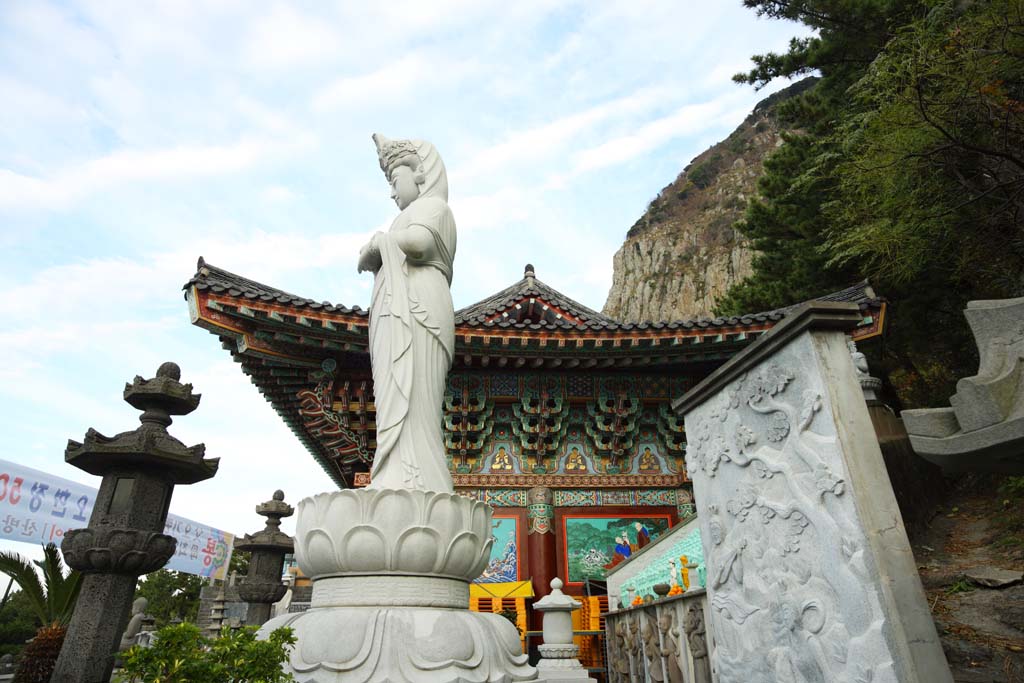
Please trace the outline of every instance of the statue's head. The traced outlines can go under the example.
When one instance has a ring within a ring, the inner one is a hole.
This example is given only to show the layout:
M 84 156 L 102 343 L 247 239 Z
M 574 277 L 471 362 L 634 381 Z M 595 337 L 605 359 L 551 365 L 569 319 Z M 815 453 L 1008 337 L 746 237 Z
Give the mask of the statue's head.
M 444 165 L 435 148 L 428 142 L 417 140 L 392 140 L 380 134 L 374 134 L 373 139 L 377 148 L 380 165 L 393 189 L 391 195 L 400 209 L 404 209 L 420 196 L 436 196 L 447 201 L 447 180 Z
M 420 196 L 420 188 L 425 182 L 421 159 L 413 141 L 405 140 L 391 140 L 379 134 L 374 134 L 373 139 L 377 147 L 380 165 L 391 185 L 391 196 L 400 209 L 404 209 Z

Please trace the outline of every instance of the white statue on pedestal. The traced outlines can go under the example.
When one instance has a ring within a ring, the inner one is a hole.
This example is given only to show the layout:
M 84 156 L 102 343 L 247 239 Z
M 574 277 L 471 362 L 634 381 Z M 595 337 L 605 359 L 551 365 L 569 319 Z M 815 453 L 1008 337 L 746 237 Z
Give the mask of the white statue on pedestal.
M 430 142 L 393 141 L 374 135 L 380 161 L 401 212 L 387 233 L 377 233 L 360 252 L 358 268 L 376 273 L 370 312 L 369 343 L 376 405 L 377 445 L 370 487 L 317 494 L 299 502 L 295 538 L 296 559 L 304 574 L 314 581 L 309 611 L 276 617 L 262 626 L 261 638 L 279 626 L 293 627 L 297 641 L 285 667 L 299 683 L 488 683 L 535 680 L 537 673 L 522 652 L 517 628 L 499 614 L 470 612 L 469 585 L 486 567 L 492 543 L 490 506 L 455 493 L 448 467 L 441 424 L 442 402 L 454 351 L 454 312 L 449 288 L 456 242 L 455 222 L 447 203 L 447 181 L 443 162 Z
M 371 489 L 414 489 L 452 493 L 453 487 L 444 449 L 440 418 L 447 373 L 451 365 L 454 348 L 454 315 L 450 287 L 456 243 L 456 225 L 447 201 L 448 189 L 445 167 L 433 144 L 421 141 L 394 141 L 374 134 L 381 166 L 392 188 L 391 195 L 401 211 L 387 233 L 376 233 L 360 253 L 358 270 L 375 272 L 369 324 L 370 352 L 375 395 L 377 430 L 377 448 L 371 472 Z

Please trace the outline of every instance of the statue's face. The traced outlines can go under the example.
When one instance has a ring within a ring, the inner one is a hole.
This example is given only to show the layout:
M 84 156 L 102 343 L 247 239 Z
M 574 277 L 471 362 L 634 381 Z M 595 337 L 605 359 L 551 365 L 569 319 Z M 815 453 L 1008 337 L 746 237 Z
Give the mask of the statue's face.
M 411 204 L 419 195 L 419 187 L 417 183 L 417 174 L 409 167 L 405 165 L 400 165 L 393 170 L 391 176 L 391 197 L 396 203 L 399 209 L 403 210 Z

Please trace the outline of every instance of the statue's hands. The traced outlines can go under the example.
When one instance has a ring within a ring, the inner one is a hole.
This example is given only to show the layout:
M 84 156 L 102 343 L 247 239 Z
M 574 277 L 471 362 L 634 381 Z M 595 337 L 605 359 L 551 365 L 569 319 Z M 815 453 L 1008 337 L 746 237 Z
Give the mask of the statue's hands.
M 380 250 L 377 244 L 377 240 L 381 233 L 376 233 L 367 244 L 363 246 L 359 254 L 358 267 L 358 272 L 370 271 L 375 273 L 381 268 L 382 262 L 380 254 Z

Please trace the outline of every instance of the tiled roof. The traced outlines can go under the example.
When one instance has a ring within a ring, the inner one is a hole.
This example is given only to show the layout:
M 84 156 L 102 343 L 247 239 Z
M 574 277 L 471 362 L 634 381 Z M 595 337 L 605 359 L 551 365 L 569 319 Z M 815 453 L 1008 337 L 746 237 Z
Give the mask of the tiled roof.
M 203 257 L 198 258 L 196 274 L 185 283 L 183 289 L 187 290 L 194 286 L 199 291 L 209 291 L 219 294 L 223 293 L 236 298 L 275 303 L 298 308 L 367 316 L 368 312 L 357 306 L 350 308 L 340 304 L 336 305 L 326 301 L 319 302 L 282 291 L 206 263 Z
M 582 333 L 653 331 L 670 330 L 709 330 L 717 328 L 741 328 L 773 325 L 801 303 L 769 311 L 717 318 L 703 317 L 669 321 L 620 322 L 581 304 L 537 279 L 532 266 L 528 265 L 521 280 L 489 297 L 455 312 L 456 333 L 471 333 L 477 330 L 498 332 L 503 331 Z M 209 264 L 200 257 L 196 274 L 183 286 L 243 300 L 256 301 L 324 313 L 367 318 L 369 312 L 358 306 L 351 307 L 297 296 L 254 281 Z M 845 289 L 819 296 L 815 300 L 859 303 L 864 310 L 880 308 L 883 300 L 877 297 L 866 280 Z
M 536 278 L 534 267 L 528 264 L 525 268 L 523 279 L 481 301 L 456 311 L 455 320 L 456 325 L 511 327 L 517 323 L 529 326 L 538 325 L 533 329 L 548 328 L 598 328 L 616 321 L 569 298 Z

